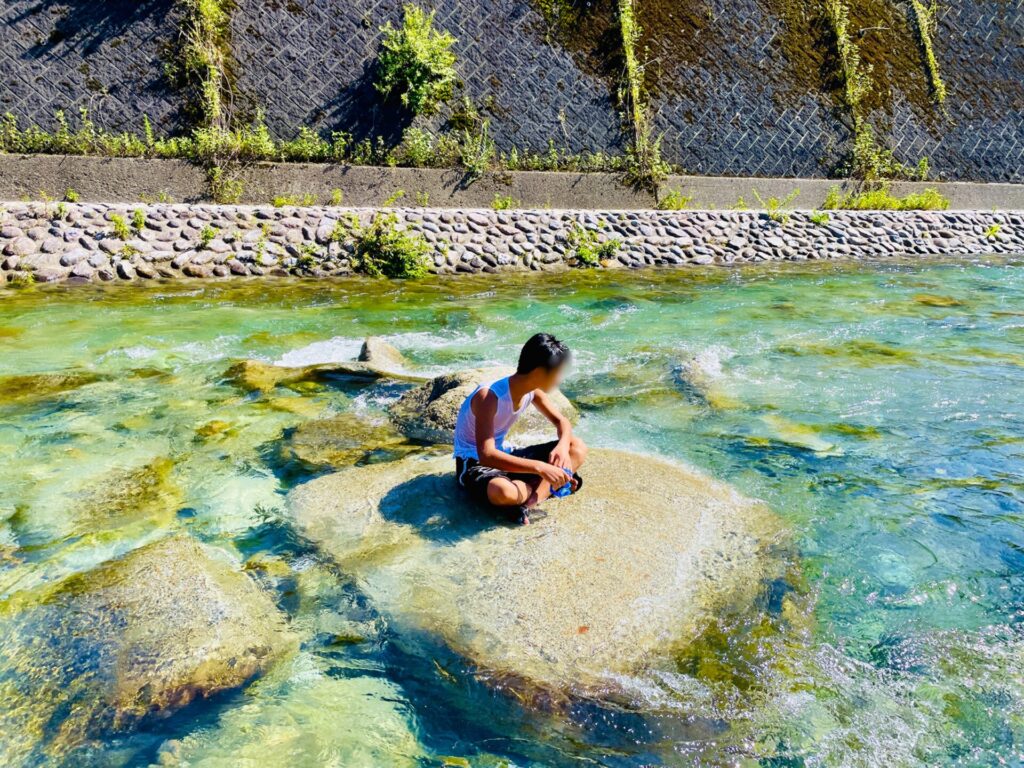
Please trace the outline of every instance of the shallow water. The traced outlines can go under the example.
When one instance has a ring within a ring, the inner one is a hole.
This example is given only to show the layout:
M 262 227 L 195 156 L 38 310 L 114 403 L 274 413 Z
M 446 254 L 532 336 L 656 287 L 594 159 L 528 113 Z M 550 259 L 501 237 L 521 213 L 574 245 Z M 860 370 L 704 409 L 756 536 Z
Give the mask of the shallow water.
M 1000 765 L 1024 760 L 1024 581 L 1024 263 L 992 260 L 968 264 L 810 265 L 738 270 L 574 273 L 556 276 L 421 282 L 256 283 L 188 286 L 33 288 L 0 292 L 0 376 L 67 371 L 83 375 L 75 388 L 0 383 L 0 599 L 7 601 L 180 529 L 229 551 L 272 592 L 303 640 L 299 655 L 243 691 L 201 702 L 132 734 L 113 733 L 91 745 L 79 764 L 126 765 L 470 765 Z M 756 606 L 736 606 L 679 655 L 677 669 L 621 681 L 627 695 L 613 705 L 584 702 L 562 714 L 529 712 L 480 685 L 456 658 L 423 657 L 395 637 L 384 616 L 289 526 L 283 494 L 310 475 L 282 461 L 276 448 L 283 433 L 305 420 L 351 410 L 377 422 L 403 385 L 280 387 L 268 396 L 244 395 L 223 378 L 232 360 L 256 358 L 292 365 L 353 358 L 364 335 L 382 334 L 418 365 L 436 371 L 512 361 L 525 335 L 541 328 L 571 344 L 578 360 L 565 390 L 584 410 L 579 430 L 592 444 L 616 445 L 690 462 L 768 502 L 793 532 L 788 576 L 765 586 Z M 134 498 L 101 493 L 147 464 L 163 472 L 142 515 Z M 98 497 L 110 510 L 82 513 Z

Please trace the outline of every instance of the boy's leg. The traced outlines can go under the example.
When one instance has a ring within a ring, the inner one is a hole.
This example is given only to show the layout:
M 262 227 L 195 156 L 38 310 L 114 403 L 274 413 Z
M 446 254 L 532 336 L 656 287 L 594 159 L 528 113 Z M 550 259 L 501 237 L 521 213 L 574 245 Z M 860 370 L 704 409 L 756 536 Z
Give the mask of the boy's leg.
M 588 449 L 583 440 L 574 435 L 571 439 L 569 452 L 570 456 L 570 466 L 574 473 L 580 468 L 585 461 Z M 557 440 L 540 445 L 527 447 L 516 452 L 518 455 L 546 462 L 551 452 L 557 444 Z M 530 506 L 538 504 L 551 496 L 551 485 L 542 479 L 534 490 L 536 496 L 529 501 Z M 573 489 L 575 490 L 576 484 L 573 480 Z
M 490 503 L 495 506 L 518 506 L 525 505 L 533 492 L 533 487 L 525 481 L 506 477 L 497 477 L 490 480 L 487 486 L 487 496 Z

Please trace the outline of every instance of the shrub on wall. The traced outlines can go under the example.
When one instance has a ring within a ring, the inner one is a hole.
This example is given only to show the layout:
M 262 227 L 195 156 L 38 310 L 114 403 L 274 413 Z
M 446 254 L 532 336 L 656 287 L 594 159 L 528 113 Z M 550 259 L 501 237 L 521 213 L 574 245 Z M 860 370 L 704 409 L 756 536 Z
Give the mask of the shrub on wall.
M 457 39 L 450 34 L 436 30 L 434 26 L 435 11 L 429 13 L 415 5 L 409 4 L 404 7 L 404 18 L 401 28 L 395 29 L 389 22 L 380 29 L 384 35 L 379 56 L 376 88 L 387 97 L 397 97 L 405 107 L 415 114 L 434 114 L 441 104 L 451 99 L 458 79 L 454 68 L 456 57 L 451 48 Z
M 369 226 L 354 232 L 354 242 L 353 267 L 359 272 L 374 277 L 403 278 L 416 278 L 424 276 L 429 270 L 431 246 L 421 234 L 408 232 L 400 227 L 396 214 L 378 213 Z

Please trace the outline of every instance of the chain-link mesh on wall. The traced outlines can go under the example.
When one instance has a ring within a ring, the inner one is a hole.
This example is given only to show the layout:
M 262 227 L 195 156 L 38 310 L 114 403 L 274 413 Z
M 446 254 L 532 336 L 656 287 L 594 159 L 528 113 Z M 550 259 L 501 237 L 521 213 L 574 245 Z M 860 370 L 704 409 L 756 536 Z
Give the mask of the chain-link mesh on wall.
M 928 156 L 936 175 L 949 179 L 1024 182 L 1024 2 L 1016 0 L 947 0 L 942 2 L 934 44 L 941 74 L 949 92 L 943 109 L 923 110 L 902 92 L 894 93 L 889 142 L 898 156 L 908 158 Z
M 387 21 L 400 24 L 402 3 L 398 0 L 352 0 L 341 9 L 333 0 L 293 0 L 284 4 L 242 0 L 234 17 L 234 50 L 239 70 L 238 88 L 250 97 L 253 107 L 262 108 L 272 132 L 291 136 L 300 124 L 322 129 L 351 131 L 356 137 L 392 136 L 401 117 L 383 107 L 373 84 L 373 65 L 379 47 L 379 27 Z M 436 26 L 457 36 L 458 71 L 465 85 L 462 94 L 487 107 L 493 137 L 500 147 L 520 146 L 543 151 L 550 140 L 573 151 L 614 149 L 621 142 L 620 125 L 606 82 L 582 73 L 568 53 L 544 42 L 537 14 L 525 3 L 508 0 L 443 0 L 431 6 L 437 9 Z
M 849 115 L 840 102 L 833 41 L 821 16 L 821 0 L 637 0 L 652 120 L 666 157 L 691 172 L 705 174 L 822 177 L 834 172 L 850 148 Z M 882 142 L 910 165 L 925 155 L 940 178 L 1024 182 L 1024 0 L 941 0 L 934 46 L 949 96 L 941 109 L 934 103 L 908 0 L 849 0 L 853 30 L 874 84 L 866 108 Z M 143 113 L 162 131 L 183 130 L 179 96 L 169 89 L 163 74 L 163 53 L 178 33 L 173 0 L 83 2 L 8 0 L 0 10 L 0 108 L 28 121 L 51 126 L 55 110 L 87 106 L 97 123 L 107 128 L 138 128 Z M 372 83 L 382 23 L 400 21 L 402 0 L 238 0 L 231 28 L 238 115 L 248 117 L 261 110 L 274 135 L 291 138 L 300 126 L 396 140 L 408 118 L 383 105 Z M 542 17 L 528 0 L 423 0 L 423 5 L 437 10 L 437 26 L 453 33 L 464 95 L 483 107 L 497 145 L 544 151 L 550 142 L 571 151 L 622 151 L 623 134 L 614 99 L 616 73 L 595 74 L 579 56 L 548 37 Z M 586 9 L 610 0 L 591 0 Z
M 178 26 L 172 0 L 62 0 L 6 0 L 0 8 L 0 113 L 11 112 L 23 122 L 52 127 L 56 110 L 65 110 L 73 120 L 80 107 L 87 107 L 91 119 L 104 128 L 140 130 L 143 115 L 147 114 L 157 129 L 166 132 L 178 128 L 179 101 L 169 88 L 163 73 L 162 51 L 176 38 Z

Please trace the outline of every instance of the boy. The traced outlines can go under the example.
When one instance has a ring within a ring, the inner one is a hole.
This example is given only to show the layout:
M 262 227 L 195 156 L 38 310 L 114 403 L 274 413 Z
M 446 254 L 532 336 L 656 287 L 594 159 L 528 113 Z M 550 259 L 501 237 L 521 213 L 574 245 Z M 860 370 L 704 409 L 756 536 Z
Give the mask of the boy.
M 582 481 L 577 472 L 586 457 L 587 449 L 583 441 L 573 435 L 571 422 L 557 410 L 548 394 L 560 385 L 570 358 L 569 348 L 550 334 L 538 333 L 528 340 L 521 351 L 516 373 L 489 384 L 480 385 L 468 396 L 460 408 L 455 431 L 456 478 L 459 485 L 477 500 L 509 511 L 513 519 L 522 524 L 530 524 L 530 510 L 568 482 L 573 493 L 580 489 Z M 503 440 L 517 419 L 532 404 L 557 428 L 558 440 L 519 449 L 508 448 Z

